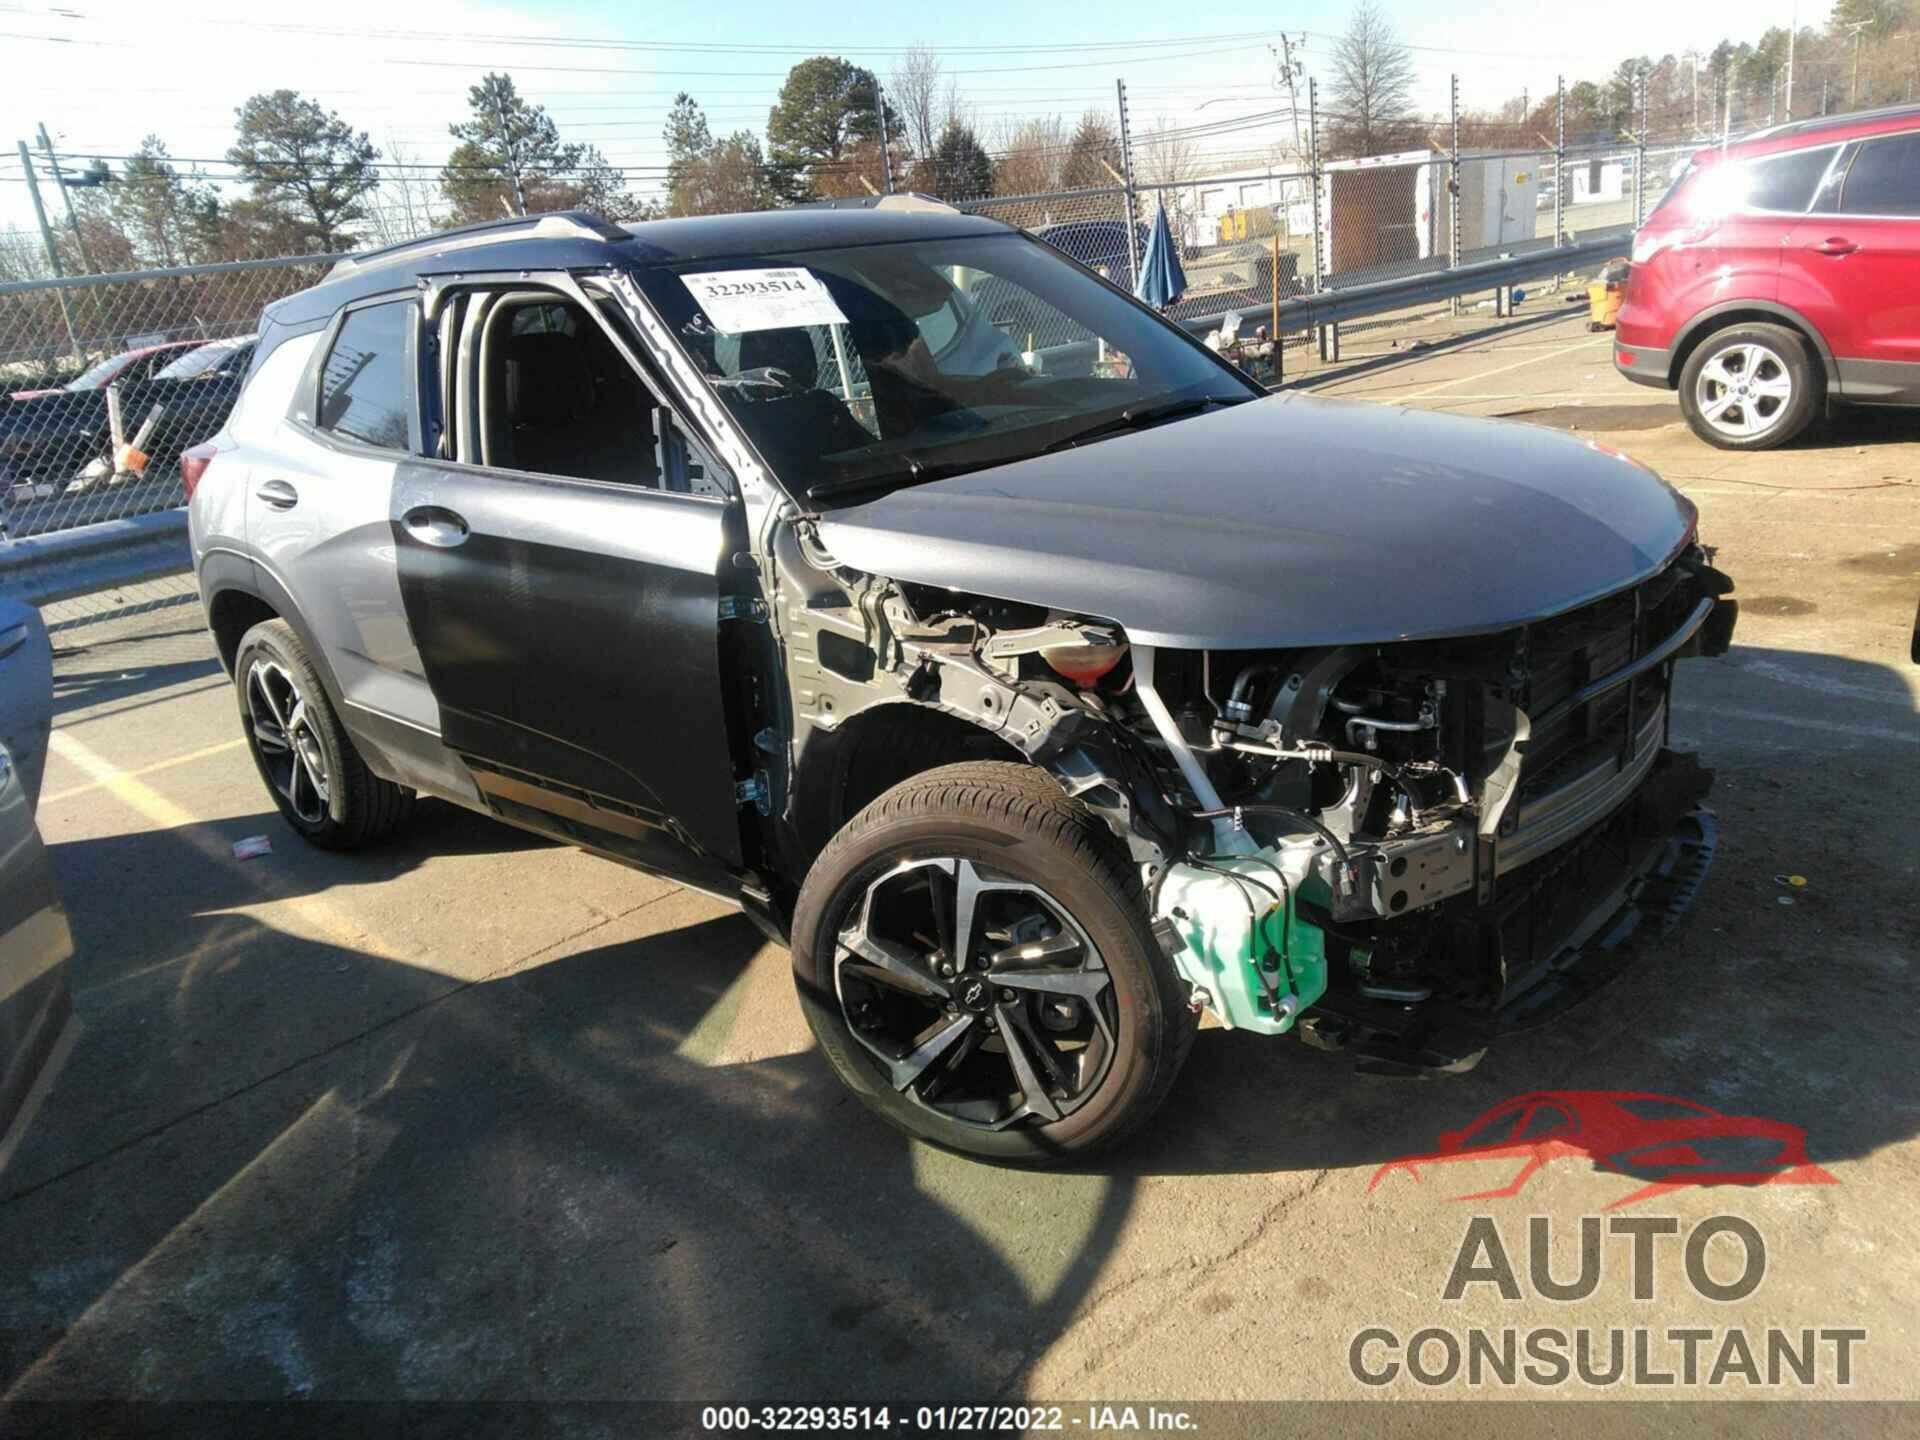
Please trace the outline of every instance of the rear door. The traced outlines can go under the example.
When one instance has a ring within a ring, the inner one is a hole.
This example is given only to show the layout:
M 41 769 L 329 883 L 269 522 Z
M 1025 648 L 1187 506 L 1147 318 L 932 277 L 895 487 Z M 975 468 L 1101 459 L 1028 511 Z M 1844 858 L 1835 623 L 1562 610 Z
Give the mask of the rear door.
M 1783 250 L 1781 300 L 1819 327 L 1838 363 L 1844 395 L 1851 401 L 1920 403 L 1920 131 L 1873 137 L 1850 146 L 1813 209 L 1794 229 Z
M 392 526 L 407 617 L 438 705 L 443 742 L 463 758 L 484 798 L 499 814 L 688 882 L 729 893 L 742 856 L 732 734 L 720 653 L 721 574 L 747 545 L 726 474 L 655 399 L 625 334 L 564 276 L 462 284 L 439 295 L 446 382 L 437 456 L 401 465 L 394 492 Z
M 401 605 L 390 527 L 391 498 L 397 464 L 421 446 L 419 302 L 410 290 L 366 299 L 346 308 L 321 337 L 287 342 L 267 363 L 298 363 L 297 346 L 309 347 L 290 411 L 248 455 L 253 467 L 245 491 L 245 533 L 255 562 L 292 601 L 294 613 L 329 665 L 341 691 L 341 718 L 378 773 L 413 787 L 472 800 L 471 788 L 437 741 L 438 716 Z

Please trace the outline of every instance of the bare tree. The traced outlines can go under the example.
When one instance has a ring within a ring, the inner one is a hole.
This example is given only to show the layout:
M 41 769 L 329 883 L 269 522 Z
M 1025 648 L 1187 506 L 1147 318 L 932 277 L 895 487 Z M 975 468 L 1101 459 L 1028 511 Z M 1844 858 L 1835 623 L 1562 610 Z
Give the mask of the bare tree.
M 1198 149 L 1188 134 L 1161 115 L 1140 135 L 1137 170 L 1139 178 L 1144 184 L 1168 186 L 1180 185 L 1199 178 L 1200 166 Z
M 1411 53 L 1374 0 L 1360 0 L 1345 33 L 1334 43 L 1330 99 L 1329 149 L 1335 156 L 1364 156 L 1383 153 L 1406 141 L 1415 118 L 1413 106 L 1414 69 Z
M 1009 195 L 1050 193 L 1062 188 L 1061 176 L 1069 145 L 1064 121 L 1058 115 L 1032 118 L 1017 123 L 1003 122 L 993 139 L 993 149 L 998 152 L 995 170 L 996 194 Z
M 435 203 L 439 188 L 428 167 L 412 162 L 411 154 L 397 138 L 390 137 L 386 150 L 392 165 L 383 175 L 369 212 L 369 219 L 377 239 L 384 244 L 393 244 L 428 234 L 444 225 L 443 216 Z
M 970 108 L 961 102 L 957 81 L 944 75 L 944 67 L 936 52 L 924 45 L 914 45 L 905 52 L 888 80 L 888 98 L 898 108 L 905 127 L 905 138 L 914 157 L 931 157 L 943 134 L 951 124 L 971 127 Z

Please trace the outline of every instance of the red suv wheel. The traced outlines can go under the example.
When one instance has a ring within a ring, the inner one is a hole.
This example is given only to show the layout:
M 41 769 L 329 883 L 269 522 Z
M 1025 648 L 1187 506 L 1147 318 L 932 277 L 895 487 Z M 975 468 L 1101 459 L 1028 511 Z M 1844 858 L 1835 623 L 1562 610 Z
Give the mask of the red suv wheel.
M 1711 335 L 1694 350 L 1682 370 L 1679 390 L 1682 409 L 1690 426 L 1699 437 L 1720 449 L 1761 450 L 1785 444 L 1805 429 L 1816 413 L 1822 377 L 1800 337 L 1784 327 L 1758 323 L 1736 325 Z

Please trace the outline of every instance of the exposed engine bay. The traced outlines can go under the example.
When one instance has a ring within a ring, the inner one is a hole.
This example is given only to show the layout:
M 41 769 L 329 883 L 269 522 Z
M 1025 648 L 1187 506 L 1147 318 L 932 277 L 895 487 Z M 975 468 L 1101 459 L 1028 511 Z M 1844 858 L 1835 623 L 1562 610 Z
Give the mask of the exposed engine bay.
M 903 701 L 968 720 L 1043 765 L 1130 844 L 1160 938 L 1200 1006 L 1229 1026 L 1350 1047 L 1375 1069 L 1465 1069 L 1496 1033 L 1546 1019 L 1620 968 L 1606 953 L 1648 917 L 1685 902 L 1712 854 L 1711 821 L 1697 808 L 1712 778 L 1693 758 L 1668 748 L 1672 664 L 1683 657 L 1724 653 L 1737 616 L 1730 581 L 1696 545 L 1638 585 L 1528 626 L 1457 638 L 1291 650 L 1180 650 L 1135 645 L 1112 623 L 851 573 L 803 540 L 783 560 L 782 591 L 805 593 L 775 615 L 790 655 L 795 771 L 856 715 Z

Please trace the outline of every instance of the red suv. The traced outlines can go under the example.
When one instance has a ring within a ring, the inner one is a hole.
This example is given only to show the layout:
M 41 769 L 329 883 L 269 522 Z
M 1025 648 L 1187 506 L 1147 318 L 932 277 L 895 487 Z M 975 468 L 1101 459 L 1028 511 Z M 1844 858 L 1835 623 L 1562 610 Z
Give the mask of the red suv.
M 1636 235 L 1628 292 L 1618 319 L 1615 367 L 1637 383 L 1678 390 L 1689 425 L 1706 442 L 1725 449 L 1766 449 L 1786 442 L 1834 404 L 1920 405 L 1920 104 L 1797 122 L 1699 153 Z

